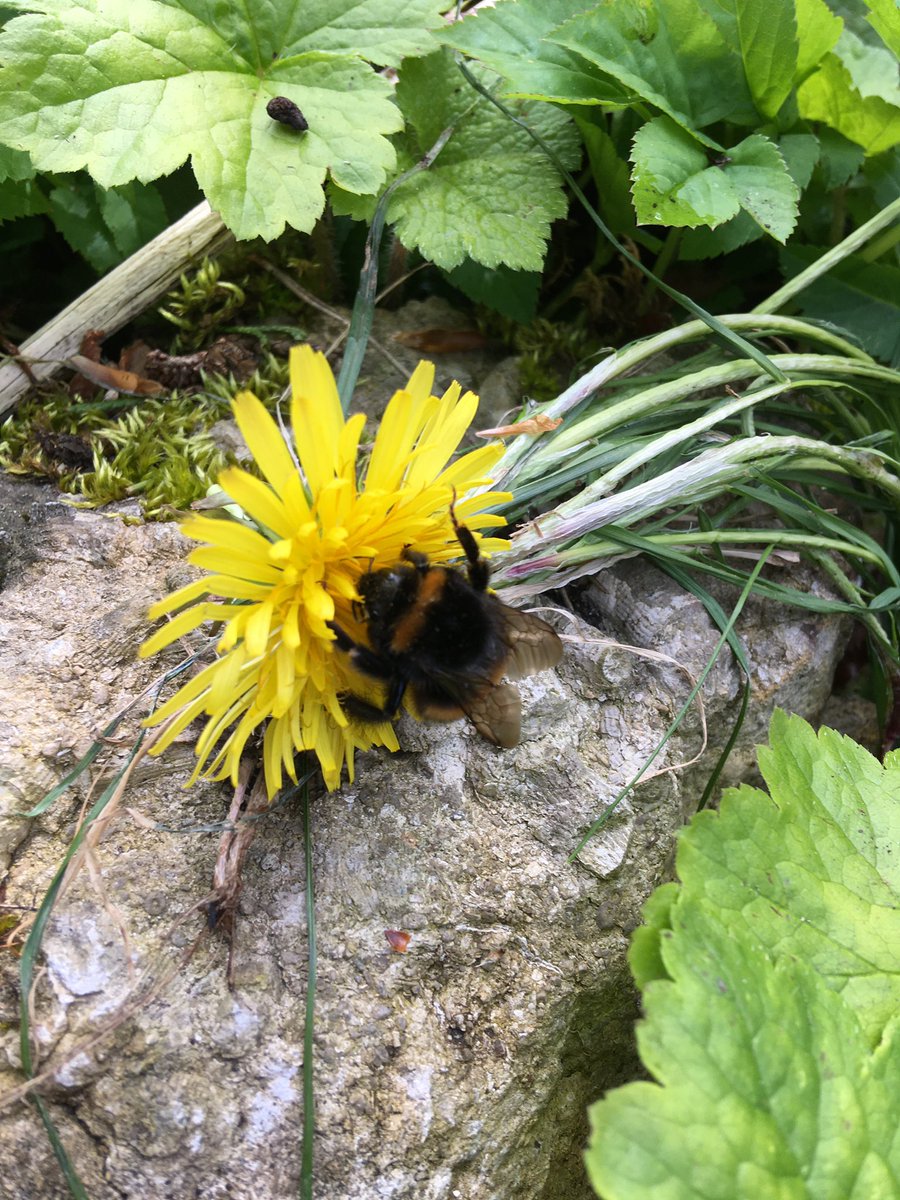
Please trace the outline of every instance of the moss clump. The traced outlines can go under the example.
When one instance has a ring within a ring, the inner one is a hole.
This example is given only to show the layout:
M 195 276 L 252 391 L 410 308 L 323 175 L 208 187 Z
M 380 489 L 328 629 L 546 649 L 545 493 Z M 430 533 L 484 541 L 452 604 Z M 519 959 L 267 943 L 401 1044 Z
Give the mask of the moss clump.
M 12 473 L 38 475 L 52 479 L 64 491 L 80 497 L 92 507 L 138 496 L 145 519 L 166 519 L 205 495 L 219 473 L 234 457 L 217 444 L 208 431 L 216 422 L 230 417 L 229 399 L 239 390 L 251 390 L 273 409 L 287 382 L 287 363 L 268 356 L 264 369 L 240 386 L 231 377 L 208 377 L 205 392 L 187 394 L 175 392 L 163 399 L 121 398 L 96 404 L 74 403 L 69 395 L 56 392 L 25 402 L 0 427 L 0 467 Z

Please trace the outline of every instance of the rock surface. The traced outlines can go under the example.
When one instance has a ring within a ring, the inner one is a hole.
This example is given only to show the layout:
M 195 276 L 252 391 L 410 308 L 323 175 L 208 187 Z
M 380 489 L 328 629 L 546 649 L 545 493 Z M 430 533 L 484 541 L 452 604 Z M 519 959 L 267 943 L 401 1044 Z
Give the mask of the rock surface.
M 495 750 L 464 724 L 436 727 L 400 722 L 401 753 L 364 755 L 354 785 L 314 799 L 312 816 L 319 955 L 316 1006 L 316 1195 L 323 1200 L 575 1200 L 590 1195 L 580 1166 L 588 1102 L 636 1073 L 631 1030 L 637 1007 L 624 956 L 644 898 L 669 870 L 675 832 L 691 812 L 712 760 L 643 782 L 575 861 L 569 859 L 582 834 L 653 750 L 690 689 L 685 671 L 596 640 L 609 637 L 666 652 L 697 674 L 719 636 L 698 604 L 650 568 L 630 561 L 600 575 L 580 599 L 599 629 L 573 617 L 552 618 L 573 637 L 561 668 L 523 684 L 524 738 L 514 751 Z M 184 792 L 192 754 L 188 743 L 141 764 L 104 842 L 55 910 L 44 944 L 44 966 L 33 1003 L 40 1063 L 58 1068 L 43 1093 L 91 1199 L 286 1200 L 298 1191 L 307 956 L 301 809 L 292 801 L 264 814 L 247 861 L 233 951 L 234 991 L 227 987 L 228 948 L 218 934 L 206 938 L 158 996 L 90 1050 L 78 1049 L 116 1009 L 141 971 L 172 968 L 206 923 L 202 911 L 174 923 L 208 893 L 219 828 L 231 799 L 227 786 L 206 783 Z M 161 674 L 159 664 L 137 662 L 148 602 L 186 580 L 182 537 L 172 525 L 128 525 L 115 515 L 64 510 L 49 492 L 3 481 L 0 512 L 8 537 L 0 635 L 0 850 L 9 869 L 5 902 L 30 907 L 42 897 L 88 795 L 84 777 L 40 819 L 21 817 L 84 753 L 98 729 Z M 766 605 L 751 605 L 740 626 L 755 669 L 750 735 L 760 741 L 775 701 L 815 719 L 827 695 L 845 626 Z M 67 1194 L 35 1113 L 19 1103 L 0 1112 L 0 1177 L 8 1200 L 54 1200 Z M 0 1092 L 19 1085 L 17 960 L 4 954 L 0 968 Z M 736 669 L 723 657 L 703 692 L 714 743 L 726 738 L 740 690 Z M 691 760 L 701 746 L 696 709 L 653 767 Z M 91 773 L 92 802 L 138 729 L 136 716 L 117 733 L 110 759 Z M 406 954 L 390 949 L 388 930 L 411 934 Z M 752 764 L 745 744 L 733 768 L 739 775 Z

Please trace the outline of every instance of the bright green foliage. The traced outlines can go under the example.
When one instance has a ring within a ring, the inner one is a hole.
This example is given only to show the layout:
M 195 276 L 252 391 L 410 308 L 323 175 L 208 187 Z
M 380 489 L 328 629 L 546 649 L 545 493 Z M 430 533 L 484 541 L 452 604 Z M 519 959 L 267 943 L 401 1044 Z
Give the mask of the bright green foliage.
M 461 23 L 452 26 L 440 37 L 445 43 L 479 60 L 505 78 L 508 95 L 582 104 L 626 104 L 631 95 L 612 79 L 598 79 L 596 71 L 577 52 L 547 39 L 573 14 L 571 0 L 514 0 L 474 14 Z
M 792 89 L 798 54 L 797 24 L 793 0 L 745 0 L 734 7 L 740 43 L 740 51 L 748 84 L 756 108 L 761 116 L 773 121 Z
M 0 144 L 0 223 L 15 218 L 45 211 L 47 206 L 45 197 L 34 182 L 35 171 L 29 155 Z
M 450 282 L 477 303 L 485 304 L 492 310 L 517 322 L 523 323 L 531 321 L 536 313 L 541 279 L 540 272 L 515 271 L 502 264 L 488 269 L 470 258 L 448 274 Z
M 851 140 L 863 146 L 867 154 L 874 155 L 892 147 L 900 140 L 900 106 L 895 102 L 884 99 L 878 94 L 862 95 L 855 86 L 852 73 L 836 54 L 828 54 L 817 71 L 798 89 L 798 100 L 801 114 L 808 119 L 822 121 Z
M 205 494 L 227 462 L 226 454 L 208 437 L 205 427 L 227 412 L 226 403 L 175 394 L 164 401 L 144 400 L 116 419 L 98 410 L 90 414 L 74 411 L 68 397 L 44 397 L 18 406 L 16 413 L 0 425 L 0 468 L 12 474 L 46 475 L 65 492 L 74 493 L 90 505 L 106 504 L 138 495 L 144 519 L 168 519 Z M 72 433 L 84 440 L 93 452 L 93 469 L 60 468 L 46 454 L 41 439 L 59 433 Z
M 576 120 L 586 149 L 592 175 L 597 184 L 598 198 L 598 209 L 609 225 L 621 233 L 631 233 L 635 222 L 635 216 L 631 201 L 631 184 L 628 165 L 619 155 L 612 137 L 599 126 L 577 116 Z
M 30 153 L 39 170 L 61 172 L 84 168 L 105 188 L 170 173 L 190 156 L 194 172 L 209 201 L 239 238 L 276 237 L 287 224 L 308 232 L 323 210 L 325 173 L 350 193 L 375 193 L 396 163 L 387 135 L 403 125 L 389 82 L 368 64 L 397 65 L 403 56 L 426 53 L 434 44 L 428 29 L 437 22 L 440 0 L 410 0 L 402 5 L 385 5 L 379 0 L 317 0 L 299 5 L 282 0 L 254 6 L 214 4 L 207 0 L 18 0 L 17 7 L 35 10 L 8 23 L 0 36 L 0 139 Z M 266 113 L 266 103 L 280 94 L 296 102 L 310 124 L 306 134 L 274 122 Z
M 900 15 L 896 0 L 867 0 L 867 6 L 869 10 L 869 21 L 895 56 L 900 58 Z
M 708 146 L 720 150 L 718 143 L 700 132 L 707 126 L 726 117 L 740 124 L 753 124 L 756 116 L 739 54 L 726 43 L 716 25 L 697 0 L 657 0 L 634 3 L 617 0 L 573 18 L 550 36 L 550 40 L 576 51 L 643 101 L 658 108 Z
M 762 229 L 784 242 L 795 225 L 799 192 L 776 145 L 760 135 L 751 135 L 727 153 L 722 161 L 710 166 L 704 149 L 667 117 L 659 117 L 641 127 L 633 142 L 633 197 L 639 221 L 676 226 L 719 225 L 744 210 Z
M 559 174 L 529 136 L 465 83 L 449 53 L 445 51 L 404 64 L 396 94 L 411 132 L 402 143 L 401 166 L 409 166 L 429 150 L 444 129 L 453 125 L 453 135 L 432 166 L 401 184 L 390 201 L 387 214 L 401 242 L 445 269 L 453 269 L 469 259 L 490 268 L 503 264 L 517 270 L 540 271 L 552 221 L 566 214 L 566 200 Z M 567 168 L 575 167 L 580 155 L 580 142 L 572 119 L 549 104 L 524 101 L 513 108 L 552 145 Z M 362 215 L 363 210 L 335 192 L 335 210 Z
M 466 19 L 442 37 L 505 76 L 505 91 L 582 107 L 582 128 L 599 124 L 596 105 L 612 111 L 628 106 L 640 122 L 629 153 L 620 143 L 615 149 L 621 161 L 630 156 L 634 207 L 640 224 L 721 231 L 721 236 L 687 238 L 687 256 L 724 253 L 766 233 L 783 242 L 796 226 L 800 199 L 818 156 L 810 120 L 819 120 L 822 139 L 843 135 L 872 156 L 900 142 L 900 96 L 895 55 L 878 40 L 876 30 L 896 39 L 897 13 L 892 0 L 876 0 L 868 24 L 857 15 L 852 29 L 822 0 L 606 0 L 573 15 L 564 0 L 502 0 L 495 8 Z M 609 163 L 594 171 L 602 208 Z
M 702 812 L 682 834 L 678 858 L 679 885 L 667 884 L 647 903 L 648 924 L 634 936 L 632 967 L 643 991 L 646 1017 L 637 1031 L 641 1057 L 658 1082 L 629 1084 L 610 1093 L 591 1109 L 592 1136 L 586 1162 L 593 1184 L 604 1200 L 884 1200 L 900 1195 L 900 1145 L 895 1114 L 900 1085 L 900 883 L 900 755 L 889 756 L 883 767 L 855 743 L 828 729 L 816 734 L 804 721 L 776 712 L 759 764 L 771 794 L 747 786 L 725 794 L 720 813 Z
M 842 30 L 842 20 L 832 12 L 824 0 L 796 0 L 797 23 L 800 36 L 795 78 L 798 82 L 804 79 L 833 47 L 837 41 Z
M 36 172 L 29 156 L 22 151 L 18 151 L 6 146 L 0 145 L 0 182 L 11 180 L 16 182 L 30 180 Z

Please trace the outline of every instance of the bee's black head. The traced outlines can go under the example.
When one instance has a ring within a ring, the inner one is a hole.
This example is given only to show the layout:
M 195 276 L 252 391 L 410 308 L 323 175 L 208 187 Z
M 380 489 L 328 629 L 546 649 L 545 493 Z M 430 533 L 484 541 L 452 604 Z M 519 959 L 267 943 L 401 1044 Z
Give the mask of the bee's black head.
M 357 587 L 373 641 L 378 642 L 380 633 L 386 635 L 415 601 L 418 592 L 420 579 L 419 573 L 413 566 L 399 565 L 368 572 L 360 577 Z

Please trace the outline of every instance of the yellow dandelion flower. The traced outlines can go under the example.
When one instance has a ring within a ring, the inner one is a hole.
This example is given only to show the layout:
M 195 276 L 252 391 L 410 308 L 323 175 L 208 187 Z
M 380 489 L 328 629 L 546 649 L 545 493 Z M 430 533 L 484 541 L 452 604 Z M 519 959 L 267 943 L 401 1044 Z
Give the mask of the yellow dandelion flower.
M 347 655 L 336 654 L 331 620 L 364 642 L 366 633 L 357 616 L 357 581 L 364 572 L 396 564 L 407 546 L 440 563 L 460 555 L 450 516 L 451 497 L 457 493 L 456 513 L 474 531 L 504 525 L 503 518 L 482 511 L 508 497 L 498 492 L 466 493 L 486 485 L 503 447 L 491 444 L 452 459 L 477 409 L 478 398 L 455 383 L 439 398 L 432 395 L 434 365 L 422 362 L 388 404 L 360 478 L 362 414 L 344 419 L 333 375 L 323 355 L 304 345 L 291 350 L 291 419 L 296 457 L 262 403 L 248 392 L 233 401 L 234 416 L 263 478 L 236 467 L 224 470 L 218 483 L 246 516 L 243 520 L 196 515 L 182 523 L 183 533 L 202 544 L 188 559 L 209 573 L 151 607 L 151 619 L 175 613 L 140 649 L 146 658 L 207 621 L 224 622 L 216 657 L 149 718 L 149 725 L 172 721 L 153 750 L 159 754 L 197 717 L 207 717 L 195 747 L 198 761 L 192 777 L 237 778 L 241 755 L 251 734 L 266 722 L 262 753 L 269 797 L 280 789 L 285 771 L 295 781 L 297 752 L 315 751 L 329 790 L 338 787 L 345 761 L 352 781 L 355 751 L 379 744 L 398 749 L 392 725 L 364 726 L 350 724 L 337 698 L 344 692 L 370 697 L 377 685 L 348 666 Z M 480 544 L 488 551 L 508 545 L 502 538 L 485 537 Z

